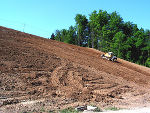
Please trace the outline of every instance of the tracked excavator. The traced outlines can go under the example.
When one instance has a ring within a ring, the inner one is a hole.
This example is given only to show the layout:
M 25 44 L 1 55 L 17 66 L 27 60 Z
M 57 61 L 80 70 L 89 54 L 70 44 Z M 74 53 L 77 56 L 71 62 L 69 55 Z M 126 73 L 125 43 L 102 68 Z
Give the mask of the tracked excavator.
M 115 54 L 112 52 L 107 52 L 109 53 L 102 54 L 101 57 L 106 59 L 110 61 L 115 61 L 113 62 L 117 61 L 117 57 L 113 55 Z

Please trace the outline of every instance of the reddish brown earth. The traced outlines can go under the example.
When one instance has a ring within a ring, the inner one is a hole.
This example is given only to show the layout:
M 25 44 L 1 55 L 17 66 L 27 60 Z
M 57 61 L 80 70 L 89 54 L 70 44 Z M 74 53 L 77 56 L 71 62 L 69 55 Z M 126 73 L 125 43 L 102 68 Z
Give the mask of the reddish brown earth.
M 148 68 L 120 59 L 116 62 L 107 61 L 106 59 L 102 59 L 100 56 L 102 52 L 93 49 L 80 47 L 59 42 L 53 40 L 47 39 L 13 30 L 8 28 L 0 27 L 0 113 L 6 112 L 11 113 L 31 111 L 36 112 L 48 112 L 52 110 L 57 110 L 72 106 L 74 107 L 79 105 L 92 104 L 96 105 L 102 108 L 110 107 L 114 106 L 116 107 L 125 108 L 141 106 L 149 106 L 150 100 L 149 90 L 150 86 L 150 68 Z

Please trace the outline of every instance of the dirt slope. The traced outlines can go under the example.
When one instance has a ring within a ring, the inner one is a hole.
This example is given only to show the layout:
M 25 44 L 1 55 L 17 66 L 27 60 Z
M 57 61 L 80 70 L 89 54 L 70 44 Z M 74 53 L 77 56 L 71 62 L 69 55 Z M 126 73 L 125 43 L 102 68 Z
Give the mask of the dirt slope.
M 12 112 L 33 111 L 38 111 L 42 108 L 49 110 L 60 109 L 64 108 L 68 106 L 74 106 L 86 104 L 95 104 L 103 108 L 111 106 L 121 107 L 125 108 L 139 106 L 148 106 L 150 102 L 149 87 L 150 89 L 150 69 L 118 58 L 118 62 L 113 62 L 105 60 L 100 58 L 101 52 L 93 49 L 80 47 L 63 43 L 48 39 L 43 38 L 2 27 L 0 27 L 0 112 Z

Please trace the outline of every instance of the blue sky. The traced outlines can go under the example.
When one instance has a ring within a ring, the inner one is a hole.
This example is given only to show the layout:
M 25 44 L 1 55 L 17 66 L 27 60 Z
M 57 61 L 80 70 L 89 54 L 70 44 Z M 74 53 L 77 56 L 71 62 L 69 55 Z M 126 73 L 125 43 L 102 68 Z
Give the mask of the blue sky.
M 125 22 L 130 21 L 138 25 L 139 28 L 150 29 L 150 0 L 1 0 L 0 3 L 0 25 L 29 33 L 47 38 L 51 36 L 51 33 L 56 32 L 54 31 L 58 29 L 60 30 L 64 28 L 67 29 L 72 25 L 74 26 L 75 25 L 75 21 L 74 19 L 76 14 L 82 14 L 87 16 L 95 10 L 105 10 L 109 13 L 112 13 L 113 11 L 117 11 L 121 16 Z

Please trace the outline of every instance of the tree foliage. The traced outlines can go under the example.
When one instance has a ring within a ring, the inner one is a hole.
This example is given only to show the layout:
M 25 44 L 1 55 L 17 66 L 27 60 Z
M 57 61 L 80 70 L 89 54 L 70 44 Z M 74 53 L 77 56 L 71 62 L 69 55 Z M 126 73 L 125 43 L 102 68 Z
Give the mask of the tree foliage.
M 69 29 L 56 30 L 56 32 L 51 35 L 51 39 L 52 39 L 80 46 L 94 48 L 100 50 L 104 52 L 112 51 L 113 52 L 118 56 L 116 57 L 122 58 L 129 61 L 150 67 L 150 30 L 139 29 L 136 24 L 131 23 L 133 22 L 127 21 L 129 22 L 124 22 L 123 19 L 117 12 L 107 13 L 107 11 L 100 10 L 98 11 L 94 10 L 89 16 L 89 20 L 85 15 L 79 14 L 75 15 L 75 22 L 76 22 L 75 26 L 70 26 Z

